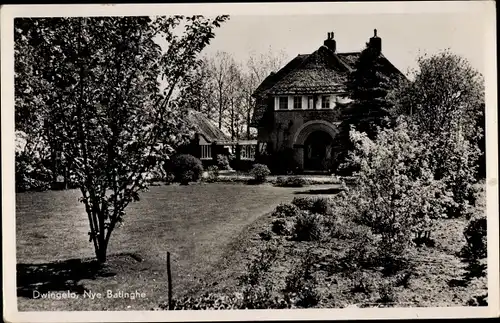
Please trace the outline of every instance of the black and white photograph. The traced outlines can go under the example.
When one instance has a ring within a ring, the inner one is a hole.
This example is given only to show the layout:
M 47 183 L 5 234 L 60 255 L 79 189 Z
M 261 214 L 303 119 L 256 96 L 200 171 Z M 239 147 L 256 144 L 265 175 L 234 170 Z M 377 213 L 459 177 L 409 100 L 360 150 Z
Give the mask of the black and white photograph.
M 2 7 L 2 190 L 4 317 L 9 322 L 58 322 L 110 320 L 145 321 L 371 318 L 490 317 L 499 315 L 497 121 L 495 3 L 490 1 L 455 2 L 311 3 L 6 6 Z

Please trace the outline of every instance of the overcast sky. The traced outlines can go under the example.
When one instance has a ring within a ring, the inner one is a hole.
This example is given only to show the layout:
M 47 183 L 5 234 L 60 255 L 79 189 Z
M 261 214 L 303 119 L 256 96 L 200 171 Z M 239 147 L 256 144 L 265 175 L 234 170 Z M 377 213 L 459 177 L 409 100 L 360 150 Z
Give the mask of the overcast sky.
M 484 68 L 484 36 L 486 27 L 479 14 L 459 13 L 444 14 L 440 13 L 420 14 L 324 15 L 276 15 L 250 16 L 234 15 L 216 31 L 216 37 L 203 52 L 210 55 L 218 51 L 230 52 L 239 62 L 246 62 L 250 52 L 266 53 L 270 46 L 277 52 L 283 50 L 291 59 L 297 55 L 311 53 L 319 47 L 327 36 L 327 32 L 334 31 L 338 52 L 360 51 L 376 29 L 382 40 L 382 51 L 391 62 L 404 73 L 410 68 L 416 67 L 416 59 L 420 53 L 426 52 L 432 54 L 448 48 L 453 52 L 467 58 L 475 69 L 483 74 Z

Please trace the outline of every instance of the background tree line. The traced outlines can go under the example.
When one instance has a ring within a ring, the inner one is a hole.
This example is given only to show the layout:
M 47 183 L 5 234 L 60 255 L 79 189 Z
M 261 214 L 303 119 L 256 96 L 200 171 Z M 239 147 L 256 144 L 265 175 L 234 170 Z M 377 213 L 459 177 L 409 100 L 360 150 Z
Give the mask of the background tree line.
M 276 72 L 286 63 L 287 55 L 284 51 L 275 52 L 271 47 L 267 52 L 258 54 L 254 52 L 249 54 L 248 59 L 243 62 L 237 61 L 230 53 L 219 51 L 212 55 L 205 55 L 196 69 L 192 71 L 183 86 L 181 97 L 185 105 L 190 108 L 203 113 L 217 125 L 219 129 L 223 130 L 234 140 L 255 138 L 256 134 L 250 127 L 255 102 L 252 94 L 262 81 L 272 72 Z

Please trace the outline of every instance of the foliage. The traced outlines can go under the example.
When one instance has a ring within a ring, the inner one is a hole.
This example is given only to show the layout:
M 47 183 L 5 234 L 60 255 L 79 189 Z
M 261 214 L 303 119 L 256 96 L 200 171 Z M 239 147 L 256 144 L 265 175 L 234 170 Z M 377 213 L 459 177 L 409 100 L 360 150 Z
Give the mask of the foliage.
M 464 235 L 466 240 L 466 244 L 462 250 L 462 256 L 471 259 L 482 259 L 487 257 L 487 220 L 485 216 L 475 218 L 470 220 L 470 221 L 464 230 Z
M 272 232 L 269 230 L 267 229 L 259 233 L 259 236 L 262 240 L 267 241 L 271 240 L 272 236 Z
M 296 206 L 301 210 L 308 211 L 312 209 L 315 200 L 314 198 L 304 197 L 294 197 L 292 201 L 292 204 Z
M 302 177 L 300 176 L 292 176 L 288 177 L 278 176 L 275 185 L 281 187 L 302 187 L 308 185 L 308 181 Z
M 350 244 L 341 260 L 341 266 L 346 270 L 351 271 L 355 271 L 362 268 L 371 268 L 378 264 L 377 240 L 369 228 L 365 227 L 358 227 L 360 228 L 354 232 L 358 235 L 354 239 L 354 243 Z
M 273 212 L 272 215 L 273 217 L 284 218 L 294 217 L 298 215 L 300 210 L 294 205 L 293 204 L 285 203 L 280 203 Z
M 313 266 L 316 261 L 315 256 L 308 252 L 307 255 L 295 266 L 291 270 L 285 280 L 285 287 L 283 290 L 285 300 L 289 303 L 292 303 L 299 307 L 306 308 L 313 307 L 318 304 L 320 299 L 319 294 L 316 288 L 317 282 L 315 278 L 312 274 Z
M 343 111 L 343 120 L 339 127 L 339 133 L 334 139 L 334 155 L 332 167 L 336 169 L 339 173 L 349 174 L 357 170 L 355 165 L 345 163 L 348 158 L 348 152 L 354 149 L 353 143 L 349 141 L 349 133 L 352 127 L 356 128 L 358 131 L 367 133 L 368 137 L 373 139 L 377 132 L 377 127 L 386 127 L 390 125 L 389 118 L 392 114 L 393 104 L 390 98 L 390 91 L 396 87 L 399 81 L 399 75 L 392 75 L 390 76 L 386 73 L 382 73 L 384 67 L 381 63 L 380 54 L 376 49 L 367 44 L 367 46 L 361 53 L 355 64 L 354 72 L 350 73 L 346 84 L 349 98 L 353 100 L 352 104 Z
M 329 198 L 301 197 L 293 197 L 292 204 L 296 206 L 301 210 L 307 211 L 311 213 L 315 213 L 323 215 L 330 213 L 330 202 L 331 202 Z
M 203 170 L 203 166 L 201 160 L 191 155 L 187 154 L 180 154 L 173 157 L 171 161 L 171 170 L 174 175 L 176 181 L 186 185 L 190 182 L 197 181 L 201 177 Z
M 218 156 L 217 154 L 217 164 L 216 166 L 221 170 L 227 170 L 231 169 L 229 160 L 227 156 L 219 154 Z
M 432 172 L 428 165 L 428 152 L 425 146 L 414 139 L 412 125 L 401 118 L 394 129 L 386 129 L 379 132 L 376 141 L 372 141 L 365 134 L 353 131 L 351 136 L 356 145 L 356 151 L 351 155 L 352 161 L 360 166 L 358 185 L 352 192 L 358 199 L 357 205 L 360 215 L 375 232 L 381 234 L 384 241 L 392 243 L 407 241 L 412 229 L 415 233 L 428 232 L 432 230 L 433 220 L 442 217 L 444 213 L 443 202 L 448 196 L 443 187 L 443 183 L 434 179 Z
M 326 215 L 330 213 L 330 200 L 327 198 L 316 198 L 313 203 L 310 209 L 308 210 L 312 213 L 320 214 L 322 215 Z
M 414 81 L 401 84 L 392 95 L 392 100 L 395 104 L 397 111 L 405 111 L 411 114 L 417 130 L 415 137 L 422 142 L 429 149 L 428 164 L 436 179 L 443 179 L 448 191 L 452 192 L 452 197 L 447 206 L 449 216 L 462 216 L 466 214 L 472 193 L 472 186 L 478 179 L 477 166 L 484 172 L 484 138 L 485 132 L 484 115 L 485 111 L 484 98 L 484 81 L 482 76 L 472 68 L 467 60 L 448 51 L 445 51 L 429 57 L 425 55 L 418 59 L 419 69 L 413 73 Z M 483 152 L 478 148 L 481 141 L 483 145 Z
M 290 235 L 292 232 L 292 226 L 290 221 L 289 221 L 285 218 L 279 218 L 272 221 L 272 232 L 273 232 L 278 235 Z
M 267 178 L 271 173 L 269 169 L 266 165 L 260 164 L 254 164 L 250 172 L 250 174 L 254 177 L 255 183 L 262 183 L 266 182 Z
M 378 288 L 379 296 L 378 302 L 387 305 L 395 305 L 393 304 L 397 302 L 397 295 L 394 289 L 394 288 L 390 282 L 388 282 L 383 284 Z
M 294 238 L 298 241 L 317 241 L 322 240 L 324 231 L 323 221 L 323 217 L 318 214 L 312 214 L 306 212 L 302 213 L 296 218 L 293 230 Z
M 488 293 L 487 293 L 483 295 L 478 295 L 474 296 L 468 301 L 466 305 L 469 306 L 488 306 L 488 302 L 487 297 L 488 299 Z
M 216 165 L 212 165 L 207 168 L 208 176 L 206 180 L 209 182 L 216 182 L 218 179 L 220 174 L 219 167 Z
M 35 191 L 41 191 L 50 189 L 52 182 L 52 171 L 44 165 L 43 161 L 25 152 L 16 152 L 15 161 L 15 184 L 16 192 Z
M 146 189 L 148 172 L 172 154 L 173 149 L 187 140 L 191 133 L 190 125 L 185 122 L 186 111 L 180 110 L 176 94 L 177 86 L 193 67 L 197 65 L 197 56 L 214 36 L 213 30 L 226 20 L 228 16 L 220 16 L 210 19 L 199 16 L 158 16 L 154 17 L 78 17 L 52 18 L 18 18 L 14 23 L 16 128 L 31 133 L 41 133 L 49 144 L 54 155 L 64 151 L 64 167 L 71 171 L 81 192 L 90 226 L 89 238 L 93 243 L 97 258 L 103 263 L 106 259 L 106 251 L 111 234 L 117 225 L 123 221 L 126 206 L 139 199 L 139 193 Z M 159 37 L 165 41 L 165 48 L 161 48 L 154 40 Z M 164 80 L 161 87 L 159 81 L 159 75 Z

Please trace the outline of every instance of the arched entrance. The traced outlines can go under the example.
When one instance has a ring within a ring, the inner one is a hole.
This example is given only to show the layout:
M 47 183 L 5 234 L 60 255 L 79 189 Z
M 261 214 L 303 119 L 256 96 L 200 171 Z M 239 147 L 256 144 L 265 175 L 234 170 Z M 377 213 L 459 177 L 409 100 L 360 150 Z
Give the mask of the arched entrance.
M 322 170 L 320 171 L 328 170 L 331 158 L 332 143 L 333 139 L 329 134 L 323 131 L 313 131 L 307 138 L 304 144 L 304 169 L 309 170 Z
M 338 131 L 338 123 L 335 123 L 324 120 L 312 120 L 303 124 L 294 134 L 293 143 L 295 150 L 295 161 L 299 164 L 301 169 L 306 170 L 324 171 L 329 169 L 330 162 L 332 155 L 332 147 L 333 139 L 336 135 Z

